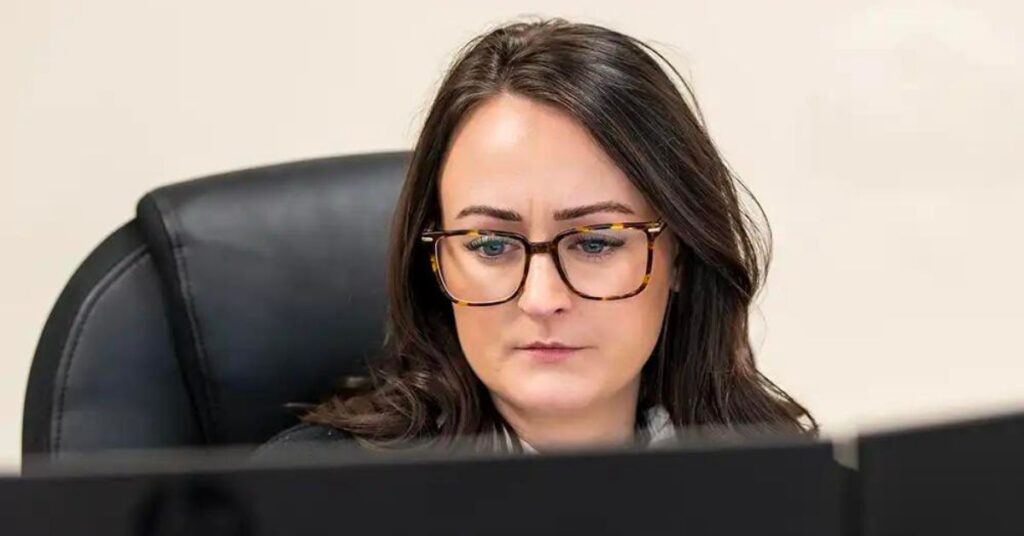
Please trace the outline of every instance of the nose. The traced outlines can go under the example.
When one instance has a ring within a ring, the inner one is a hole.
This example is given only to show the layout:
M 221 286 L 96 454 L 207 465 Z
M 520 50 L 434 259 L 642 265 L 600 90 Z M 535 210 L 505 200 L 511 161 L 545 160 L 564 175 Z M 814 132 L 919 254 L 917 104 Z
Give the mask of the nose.
M 529 315 L 534 316 L 545 316 L 570 309 L 572 300 L 571 291 L 560 276 L 554 262 L 548 254 L 534 256 L 531 260 L 525 283 L 517 303 L 519 308 Z

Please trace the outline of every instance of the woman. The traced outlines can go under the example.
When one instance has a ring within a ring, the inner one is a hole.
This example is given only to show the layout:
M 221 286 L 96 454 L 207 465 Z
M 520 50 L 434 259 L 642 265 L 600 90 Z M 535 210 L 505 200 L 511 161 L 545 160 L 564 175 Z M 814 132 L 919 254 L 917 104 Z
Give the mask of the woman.
M 806 410 L 757 371 L 748 339 L 748 309 L 762 281 L 770 255 L 770 242 L 741 207 L 739 192 L 747 191 L 733 178 L 694 111 L 655 58 L 668 62 L 648 45 L 604 27 L 553 20 L 505 25 L 474 39 L 463 49 L 443 81 L 418 140 L 395 215 L 390 252 L 388 334 L 383 355 L 375 360 L 367 382 L 340 392 L 302 417 L 305 423 L 278 435 L 271 443 L 346 437 L 375 448 L 396 448 L 417 443 L 439 444 L 470 436 L 490 448 L 538 451 L 567 447 L 648 442 L 683 427 L 754 427 L 814 434 L 818 425 Z

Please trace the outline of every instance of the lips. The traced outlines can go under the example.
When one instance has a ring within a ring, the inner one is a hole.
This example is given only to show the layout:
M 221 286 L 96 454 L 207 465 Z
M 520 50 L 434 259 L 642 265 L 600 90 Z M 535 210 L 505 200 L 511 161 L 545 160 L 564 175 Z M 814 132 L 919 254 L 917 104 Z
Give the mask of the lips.
M 580 349 L 583 347 L 573 346 L 558 342 L 534 342 L 527 345 L 516 347 L 520 349 L 537 350 L 575 350 Z
M 539 341 L 515 348 L 518 350 L 524 351 L 532 357 L 543 362 L 557 362 L 568 358 L 574 355 L 585 347 L 581 347 L 568 345 L 557 341 L 545 342 Z

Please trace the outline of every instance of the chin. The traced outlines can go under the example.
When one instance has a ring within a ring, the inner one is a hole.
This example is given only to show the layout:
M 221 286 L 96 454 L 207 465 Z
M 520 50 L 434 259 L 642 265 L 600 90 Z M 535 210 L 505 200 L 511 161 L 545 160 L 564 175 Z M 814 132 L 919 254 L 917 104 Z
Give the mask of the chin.
M 510 395 L 506 398 L 513 404 L 523 411 L 541 413 L 561 413 L 578 411 L 593 405 L 598 398 L 598 390 L 592 385 L 587 382 L 550 378 L 535 378 L 528 381 L 514 382 L 507 391 Z

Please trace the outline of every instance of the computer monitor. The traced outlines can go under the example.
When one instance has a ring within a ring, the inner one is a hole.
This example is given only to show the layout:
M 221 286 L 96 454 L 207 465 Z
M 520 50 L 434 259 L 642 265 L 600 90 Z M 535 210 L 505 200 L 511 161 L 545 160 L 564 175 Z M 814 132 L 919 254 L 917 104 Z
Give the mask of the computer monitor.
M 865 434 L 858 441 L 858 463 L 860 475 L 861 524 L 864 535 L 925 534 L 931 536 L 979 534 L 990 535 L 1024 535 L 1024 414 L 1015 413 L 992 417 Z
M 167 453 L 143 456 L 145 463 L 126 463 L 127 458 L 108 455 L 101 461 L 87 457 L 21 477 L 0 479 L 0 500 L 5 526 L 15 534 L 235 534 L 239 535 L 366 534 L 654 534 L 771 534 L 827 536 L 842 534 L 842 469 L 834 462 L 830 443 L 788 440 L 707 445 L 679 444 L 650 449 L 597 450 L 538 455 L 447 455 L 436 453 L 383 457 L 356 454 L 352 449 L 294 448 L 294 455 L 252 463 L 230 455 Z

